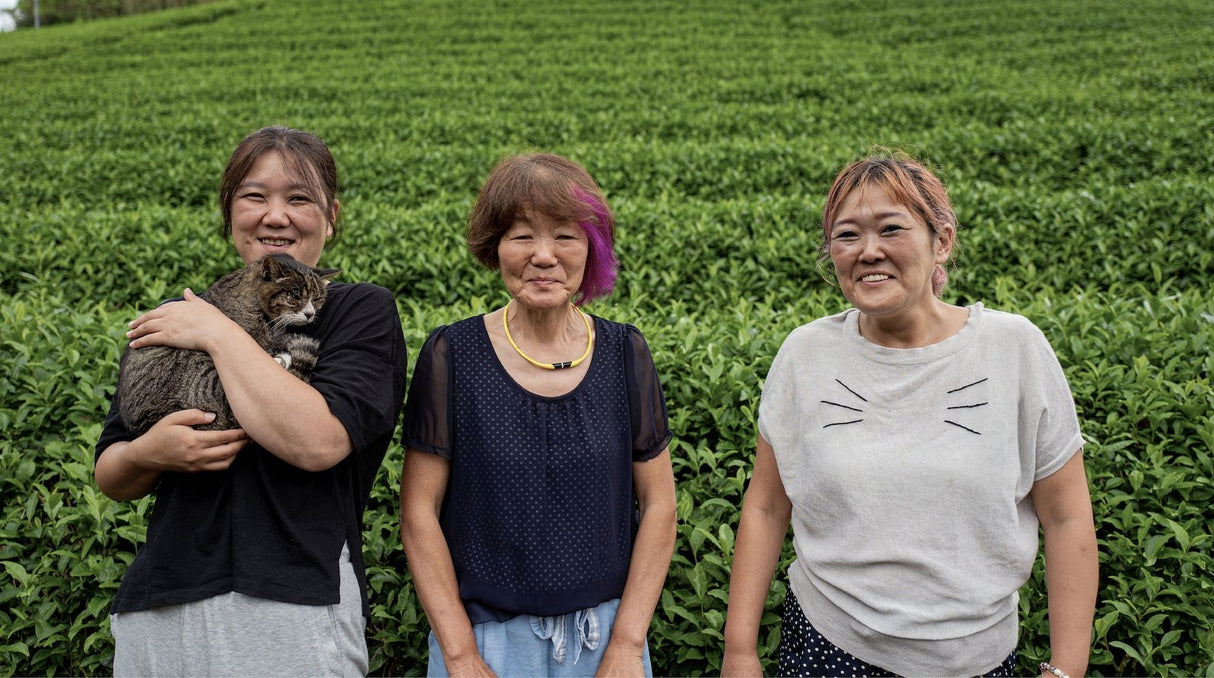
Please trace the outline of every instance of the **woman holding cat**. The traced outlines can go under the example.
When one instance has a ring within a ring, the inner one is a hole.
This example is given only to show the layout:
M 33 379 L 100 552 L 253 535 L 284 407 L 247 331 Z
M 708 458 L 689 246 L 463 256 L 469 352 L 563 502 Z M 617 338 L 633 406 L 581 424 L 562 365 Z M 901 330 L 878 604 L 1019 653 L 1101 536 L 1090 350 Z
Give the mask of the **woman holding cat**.
M 973 305 L 961 308 L 939 299 L 958 228 L 945 188 L 922 164 L 900 155 L 868 157 L 845 168 L 834 181 L 823 210 L 823 250 L 852 309 L 795 329 L 784 342 L 767 375 L 759 411 L 756 462 L 743 504 L 732 569 L 725 639 L 724 675 L 761 675 L 756 643 L 765 602 L 790 522 L 797 559 L 788 567 L 789 587 L 779 645 L 779 675 L 860 675 L 1015 675 L 1019 588 L 1028 579 L 1038 552 L 1038 526 L 1044 533 L 1052 663 L 1041 664 L 1042 674 L 1081 676 L 1087 667 L 1097 581 L 1096 541 L 1076 410 L 1062 370 L 1044 335 L 1025 318 Z
M 431 624 L 429 675 L 651 675 L 646 636 L 672 554 L 675 532 L 675 494 L 668 444 L 671 439 L 661 387 L 645 340 L 634 327 L 585 314 L 578 306 L 611 292 L 616 276 L 613 215 L 594 180 L 579 165 L 552 154 L 507 157 L 489 175 L 468 218 L 467 244 L 479 263 L 499 272 L 511 299 L 501 308 L 434 330 L 419 355 L 406 408 L 402 481 L 402 540 L 419 598 Z
M 319 340 L 320 354 L 309 384 L 291 375 L 234 322 L 187 289 L 183 298 L 139 316 L 130 326 L 131 350 L 159 344 L 209 353 L 241 429 L 202 432 L 193 428 L 214 418 L 208 411 L 188 410 L 169 414 L 138 438 L 129 433 L 114 401 L 95 453 L 98 486 L 113 499 L 131 500 L 155 493 L 146 542 L 123 578 L 112 611 L 116 675 L 255 675 L 366 674 L 368 661 L 364 632 L 367 608 L 361 550 L 362 514 L 372 482 L 394 431 L 404 394 L 406 349 L 392 293 L 376 285 L 334 283 L 315 321 L 300 331 Z M 314 267 L 328 241 L 338 234 L 337 168 L 326 145 L 313 134 L 270 126 L 247 136 L 233 152 L 221 181 L 220 199 L 224 233 L 246 263 L 281 252 Z

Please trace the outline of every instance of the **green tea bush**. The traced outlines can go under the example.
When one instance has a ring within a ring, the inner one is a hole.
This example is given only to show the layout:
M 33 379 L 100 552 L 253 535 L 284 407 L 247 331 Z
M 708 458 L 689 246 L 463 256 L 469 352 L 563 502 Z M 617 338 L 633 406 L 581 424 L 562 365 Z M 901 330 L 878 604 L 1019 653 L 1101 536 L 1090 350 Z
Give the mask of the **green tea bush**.
M 228 154 L 243 134 L 268 123 L 315 130 L 331 144 L 341 169 L 344 236 L 323 258 L 347 280 L 377 282 L 396 293 L 411 359 L 432 328 L 504 303 L 498 276 L 475 266 L 463 246 L 462 223 L 484 175 L 505 154 L 542 148 L 571 156 L 598 178 L 618 215 L 621 270 L 617 292 L 589 310 L 640 327 L 650 344 L 669 401 L 679 538 L 649 639 L 658 675 L 705 675 L 719 672 L 735 529 L 753 458 L 756 408 L 770 361 L 792 328 L 847 306 L 816 267 L 821 202 L 836 170 L 875 145 L 903 147 L 940 170 L 961 218 L 961 247 L 947 298 L 1024 314 L 1044 330 L 1064 367 L 1080 413 L 1100 548 L 1101 576 L 1090 672 L 1097 675 L 1214 675 L 1214 388 L 1214 306 L 1207 281 L 1214 277 L 1214 19 L 1203 2 L 1101 0 L 940 2 L 725 2 L 467 2 L 318 0 L 301 6 L 260 0 L 219 0 L 190 7 L 0 35 L 0 564 L 0 675 L 96 675 L 109 673 L 113 649 L 106 614 L 122 576 L 142 541 L 153 498 L 118 503 L 101 496 L 92 478 L 93 448 L 112 394 L 126 321 L 188 286 L 198 290 L 239 263 L 218 235 L 217 182 Z M 393 443 L 371 495 L 364 534 L 371 612 L 367 635 L 376 676 L 424 673 L 427 630 L 399 543 L 398 495 L 402 449 Z M 1049 654 L 1044 577 L 1040 562 L 1021 592 L 1021 674 Z M 791 547 L 786 545 L 764 618 L 760 655 L 772 671 Z

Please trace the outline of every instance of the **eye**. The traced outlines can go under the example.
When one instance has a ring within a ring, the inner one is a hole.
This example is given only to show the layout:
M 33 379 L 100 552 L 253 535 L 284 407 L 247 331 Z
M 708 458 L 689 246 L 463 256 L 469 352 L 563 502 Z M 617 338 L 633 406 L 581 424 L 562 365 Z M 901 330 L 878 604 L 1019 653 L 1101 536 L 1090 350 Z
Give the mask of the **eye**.
M 857 232 L 847 229 L 837 231 L 832 234 L 832 240 L 837 241 L 849 241 L 854 240 L 858 237 Z
M 896 224 L 890 224 L 883 227 L 881 231 L 884 234 L 895 234 L 901 231 L 907 230 L 903 226 Z
M 259 201 L 264 199 L 264 197 L 261 193 L 253 191 L 240 194 L 236 197 L 243 200 L 257 200 Z
M 310 196 L 299 194 L 295 194 L 297 195 L 292 195 L 289 199 L 290 202 L 296 204 L 309 204 L 313 201 Z

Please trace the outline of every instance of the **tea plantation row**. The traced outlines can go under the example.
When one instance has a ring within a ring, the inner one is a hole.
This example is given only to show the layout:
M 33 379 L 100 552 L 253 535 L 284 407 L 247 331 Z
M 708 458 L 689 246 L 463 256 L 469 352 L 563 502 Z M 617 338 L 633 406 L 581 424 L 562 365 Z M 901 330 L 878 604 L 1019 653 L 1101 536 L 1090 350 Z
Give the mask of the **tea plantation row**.
M 112 392 L 125 321 L 188 285 L 199 289 L 238 263 L 217 234 L 216 181 L 239 137 L 264 124 L 282 123 L 315 131 L 330 142 L 341 168 L 344 236 L 322 259 L 349 279 L 381 283 L 396 294 L 412 359 L 431 328 L 503 303 L 501 281 L 474 266 L 462 245 L 462 221 L 486 172 L 504 154 L 540 148 L 578 159 L 600 181 L 618 214 L 621 276 L 617 293 L 589 310 L 640 326 L 651 344 L 669 402 L 678 493 L 679 541 L 649 640 L 659 675 L 698 675 L 718 672 L 734 532 L 753 453 L 755 410 L 769 363 L 790 329 L 846 306 L 817 270 L 817 223 L 828 182 L 841 166 L 876 144 L 906 147 L 940 168 L 962 221 L 961 250 L 948 297 L 1026 314 L 1048 335 L 1066 371 L 1080 411 L 1101 552 L 1102 575 L 1090 670 L 1097 675 L 1214 675 L 1214 388 L 1214 304 L 1208 291 L 1214 268 L 1214 21 L 1200 1 L 979 1 L 962 8 L 937 0 L 856 4 L 831 0 L 559 3 L 398 0 L 371 3 L 222 0 L 160 13 L 0 35 L 0 561 L 0 674 L 104 675 L 113 656 L 107 613 L 119 580 L 141 542 L 151 499 L 119 504 L 100 495 L 92 478 L 92 449 Z M 393 444 L 372 494 L 364 537 L 372 610 L 368 633 L 374 675 L 423 673 L 426 625 L 407 573 L 396 518 L 401 449 Z M 1021 672 L 1028 675 L 1049 650 L 1041 563 L 1021 596 Z M 762 641 L 764 661 L 772 662 L 785 586 L 781 572 L 773 586 Z

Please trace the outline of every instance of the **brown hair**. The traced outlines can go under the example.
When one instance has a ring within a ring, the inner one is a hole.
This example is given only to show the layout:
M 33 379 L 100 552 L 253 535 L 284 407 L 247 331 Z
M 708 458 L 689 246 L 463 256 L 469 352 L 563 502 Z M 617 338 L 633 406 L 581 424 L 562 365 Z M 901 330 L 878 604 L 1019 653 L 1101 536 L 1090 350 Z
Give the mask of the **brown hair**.
M 239 143 L 229 159 L 220 182 L 220 207 L 223 220 L 222 235 L 229 239 L 232 231 L 232 205 L 236 191 L 259 158 L 267 152 L 277 152 L 287 169 L 304 182 L 320 192 L 323 197 L 323 207 L 326 215 L 332 215 L 338 188 L 338 175 L 335 161 L 325 142 L 314 134 L 281 126 L 266 126 L 248 135 Z M 341 230 L 338 220 L 334 220 L 331 243 L 339 238 Z
M 895 202 L 908 208 L 926 224 L 933 238 L 938 237 L 943 227 L 952 226 L 954 231 L 954 252 L 958 223 L 945 186 L 926 166 L 905 153 L 894 150 L 881 149 L 870 156 L 851 163 L 837 175 L 829 191 L 823 208 L 822 221 L 823 241 L 820 250 L 820 263 L 829 259 L 829 247 L 833 225 L 844 202 L 856 188 L 874 186 L 884 189 Z M 932 277 L 933 293 L 939 296 L 947 282 L 948 273 L 944 267 L 938 265 Z
M 542 214 L 559 221 L 571 220 L 578 223 L 586 233 L 589 247 L 582 285 L 575 303 L 582 303 L 610 294 L 616 279 L 618 263 L 614 253 L 615 219 L 597 183 L 580 165 L 563 157 L 546 153 L 533 153 L 508 157 L 495 166 L 482 186 L 467 221 L 466 242 L 470 251 L 480 264 L 492 270 L 499 269 L 498 247 L 500 239 L 515 222 L 530 213 Z

